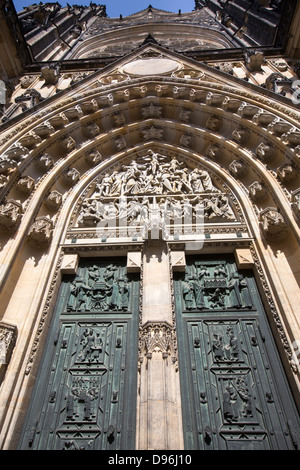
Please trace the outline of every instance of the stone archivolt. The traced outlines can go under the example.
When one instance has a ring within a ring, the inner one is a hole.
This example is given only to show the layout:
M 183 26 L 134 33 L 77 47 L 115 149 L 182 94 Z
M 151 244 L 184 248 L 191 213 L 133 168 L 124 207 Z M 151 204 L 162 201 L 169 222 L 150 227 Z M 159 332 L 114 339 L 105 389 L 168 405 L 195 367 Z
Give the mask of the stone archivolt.
M 63 159 L 75 160 L 79 163 L 85 148 L 90 149 L 84 158 L 94 164 L 109 159 L 112 151 L 123 151 L 130 146 L 138 144 L 141 138 L 148 142 L 152 140 L 162 140 L 174 144 L 174 136 L 168 123 L 169 110 L 167 98 L 161 98 L 161 87 L 165 88 L 164 97 L 173 92 L 176 98 L 175 109 L 173 104 L 172 114 L 177 120 L 176 129 L 183 132 L 176 144 L 192 150 L 201 148 L 204 154 L 218 160 L 223 167 L 228 168 L 237 179 L 252 178 L 252 168 L 257 167 L 256 158 L 264 164 L 264 169 L 270 168 L 274 171 L 279 171 L 288 159 L 292 159 L 297 170 L 298 166 L 296 138 L 286 137 L 298 135 L 294 124 L 286 122 L 258 106 L 249 105 L 244 99 L 238 100 L 225 94 L 218 86 L 217 92 L 209 91 L 208 84 L 199 79 L 197 87 L 190 88 L 185 77 L 183 87 L 170 84 L 148 83 L 146 87 L 127 86 L 126 90 L 116 89 L 116 83 L 110 84 L 112 94 L 100 95 L 96 91 L 88 102 L 84 98 L 63 111 L 31 128 L 27 134 L 30 138 L 20 138 L 17 143 L 3 151 L 0 163 L 1 175 L 13 182 L 17 170 L 30 173 L 31 163 L 37 159 L 42 170 L 52 170 L 48 177 L 57 179 L 57 154 L 61 154 Z M 134 110 L 141 106 L 143 117 L 147 118 L 142 125 L 138 123 L 139 115 L 130 122 L 128 112 L 122 105 L 121 95 L 125 90 L 132 117 Z M 115 131 L 107 127 L 109 114 L 116 127 Z M 185 110 L 179 101 L 186 97 L 190 98 L 189 108 L 185 99 Z M 129 130 L 124 134 L 118 134 L 119 126 Z M 208 136 L 212 145 L 204 146 L 204 141 Z M 115 103 L 114 110 L 109 111 L 112 98 Z M 237 155 L 242 155 L 237 165 L 235 158 Z M 283 184 L 289 183 L 288 179 L 280 178 Z M 82 126 L 82 141 L 80 142 L 79 131 Z M 294 191 L 298 188 L 294 185 L 289 189 Z M 3 195 L 6 191 L 5 183 L 2 188 Z M 217 137 L 222 135 L 222 145 Z M 236 108 L 228 104 L 234 101 Z M 218 148 L 218 152 L 212 152 L 212 148 Z M 272 194 L 276 199 L 276 191 L 272 190 Z M 38 180 L 29 174 L 28 178 Z M 234 127 L 233 132 L 229 132 L 230 127 Z M 38 137 L 34 138 L 36 128 Z M 101 144 L 101 153 L 97 150 Z M 253 146 L 257 147 L 253 154 Z M 183 125 L 183 110 L 185 116 Z M 239 126 L 237 118 L 241 120 Z M 276 162 L 281 161 L 281 166 Z M 193 123 L 197 120 L 197 126 Z

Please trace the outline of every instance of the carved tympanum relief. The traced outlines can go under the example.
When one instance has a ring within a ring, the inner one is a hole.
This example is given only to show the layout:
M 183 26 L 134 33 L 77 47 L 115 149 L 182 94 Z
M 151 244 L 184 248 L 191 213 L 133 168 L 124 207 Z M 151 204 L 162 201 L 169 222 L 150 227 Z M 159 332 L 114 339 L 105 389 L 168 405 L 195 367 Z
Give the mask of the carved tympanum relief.
M 201 220 L 218 223 L 223 222 L 229 223 L 238 221 L 231 199 L 227 193 L 217 187 L 211 174 L 205 169 L 195 165 L 190 165 L 176 157 L 161 155 L 150 149 L 145 156 L 138 156 L 120 168 L 107 171 L 94 182 L 94 192 L 82 200 L 77 221 L 77 227 L 101 227 L 106 224 L 111 226 L 117 219 L 119 228 L 127 224 L 142 227 L 146 231 L 155 225 L 161 228 L 171 225 L 184 221 L 192 225 Z

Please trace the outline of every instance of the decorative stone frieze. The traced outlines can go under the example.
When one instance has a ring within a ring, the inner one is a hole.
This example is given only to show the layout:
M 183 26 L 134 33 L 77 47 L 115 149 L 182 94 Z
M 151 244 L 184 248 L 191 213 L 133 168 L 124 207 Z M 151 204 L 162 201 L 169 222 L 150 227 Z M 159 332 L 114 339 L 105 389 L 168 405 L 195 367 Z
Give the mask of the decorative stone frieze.
M 238 99 L 226 96 L 224 99 L 224 101 L 222 103 L 222 108 L 230 112 L 237 112 L 237 111 L 240 107 L 242 105 L 242 101 Z
M 8 176 L 11 173 L 18 167 L 18 163 L 15 160 L 8 157 L 4 155 L 5 156 L 0 157 L 0 174 L 4 176 Z
M 249 119 L 251 119 L 258 113 L 259 109 L 257 106 L 251 105 L 248 104 L 244 102 L 239 108 L 237 112 L 237 114 L 244 118 Z
M 288 229 L 285 221 L 283 216 L 279 213 L 277 209 L 273 207 L 269 207 L 260 212 L 259 216 L 260 224 L 262 231 L 267 240 L 272 241 L 281 241 L 285 239 L 288 233 Z
M 0 228 L 6 232 L 10 233 L 14 232 L 17 228 L 20 222 L 22 215 L 22 204 L 12 199 L 10 199 L 4 204 L 0 205 Z
M 17 187 L 19 191 L 27 195 L 31 193 L 33 190 L 35 186 L 35 181 L 32 177 L 28 176 L 25 176 L 20 178 L 17 184 Z
M 253 116 L 253 122 L 259 125 L 263 126 L 267 126 L 271 124 L 275 119 L 277 117 L 273 114 L 268 112 L 266 112 L 263 110 L 259 110 L 258 113 Z
M 58 114 L 52 117 L 48 120 L 51 126 L 56 130 L 61 129 L 70 122 L 68 120 L 66 117 L 63 113 L 59 114 Z
M 50 210 L 55 211 L 60 207 L 62 200 L 62 194 L 57 191 L 58 190 L 54 190 L 50 192 L 50 193 L 47 197 L 44 202 L 45 204 Z
M 249 187 L 249 194 L 252 200 L 256 202 L 261 202 L 266 198 L 268 194 L 267 189 L 264 183 L 263 182 L 255 181 Z
M 43 248 L 47 247 L 50 243 L 52 238 L 53 228 L 53 223 L 51 219 L 47 217 L 41 216 L 40 215 L 30 227 L 27 237 L 27 240 L 30 246 L 36 248 Z
M 8 181 L 8 177 L 2 174 L 1 173 L 1 162 L 0 165 L 0 189 L 1 189 L 6 185 Z

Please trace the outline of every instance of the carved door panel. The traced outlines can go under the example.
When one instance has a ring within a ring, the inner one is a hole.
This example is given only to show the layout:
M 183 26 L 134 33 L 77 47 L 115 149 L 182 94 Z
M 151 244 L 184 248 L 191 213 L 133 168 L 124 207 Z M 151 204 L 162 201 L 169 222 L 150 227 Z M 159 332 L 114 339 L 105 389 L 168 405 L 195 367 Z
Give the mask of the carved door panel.
M 255 449 L 296 449 L 299 438 L 299 417 L 275 347 L 254 279 L 251 271 L 237 271 L 234 261 L 231 257 L 223 260 L 212 258 L 188 259 L 185 275 L 178 274 L 175 280 L 175 293 L 180 376 L 183 400 L 183 414 L 185 445 L 187 449 L 224 449 L 228 450 Z
M 71 450 L 80 449 L 134 449 L 135 441 L 135 426 L 138 325 L 139 291 L 139 282 L 136 277 L 127 275 L 125 264 L 102 260 L 81 263 L 76 277 L 65 276 L 62 284 L 57 307 L 34 392 L 20 445 L 22 449 Z

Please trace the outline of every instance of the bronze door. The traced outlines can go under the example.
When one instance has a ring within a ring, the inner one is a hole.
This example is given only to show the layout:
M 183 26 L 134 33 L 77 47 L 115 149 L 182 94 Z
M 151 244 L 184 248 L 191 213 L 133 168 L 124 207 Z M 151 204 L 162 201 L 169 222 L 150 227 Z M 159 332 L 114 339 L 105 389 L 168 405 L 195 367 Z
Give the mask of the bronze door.
M 294 449 L 298 448 L 299 432 L 299 417 L 271 333 L 263 306 L 251 271 L 237 271 L 233 257 L 224 258 L 206 257 L 188 259 L 185 274 L 177 274 L 175 278 L 175 295 L 181 388 L 182 395 L 184 432 L 186 449 L 216 449 L 220 450 L 269 449 Z
M 135 423 L 139 295 L 139 280 L 133 275 L 127 275 L 125 261 L 112 259 L 106 260 L 82 261 L 76 276 L 64 276 L 52 324 L 20 444 L 21 449 L 71 450 L 80 449 L 135 449 Z

